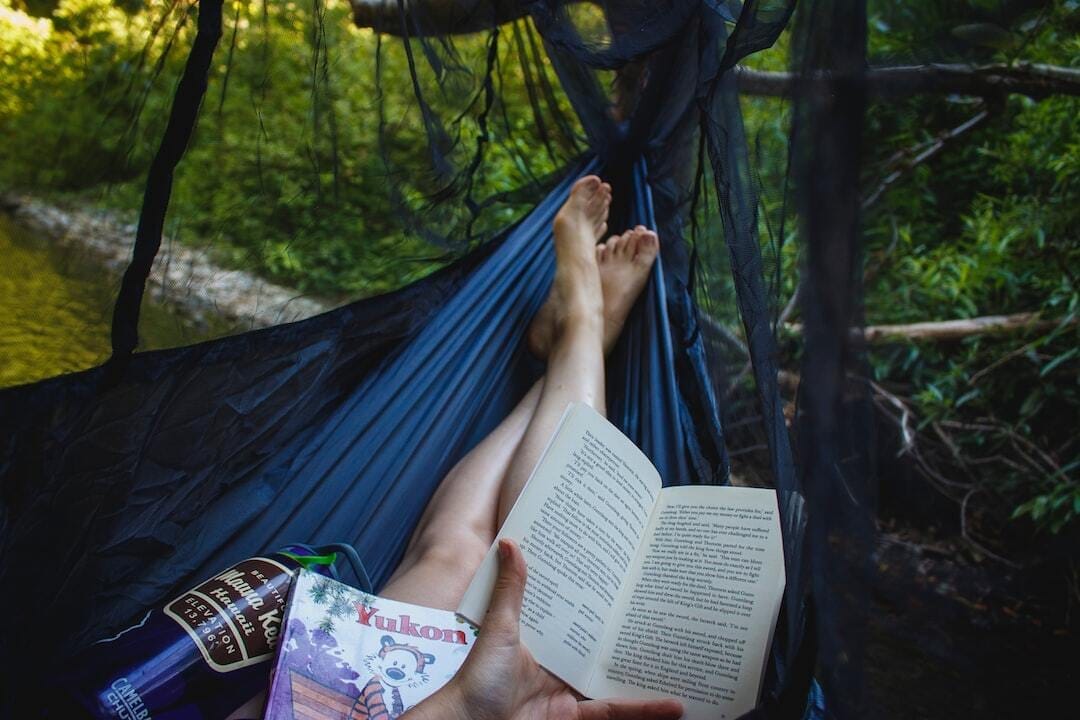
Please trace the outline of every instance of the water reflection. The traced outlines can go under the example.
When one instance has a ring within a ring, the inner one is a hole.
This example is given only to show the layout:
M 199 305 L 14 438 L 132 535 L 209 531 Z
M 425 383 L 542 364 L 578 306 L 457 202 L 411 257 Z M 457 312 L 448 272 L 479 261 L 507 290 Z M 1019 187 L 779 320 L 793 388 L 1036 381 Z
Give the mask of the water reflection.
M 59 374 L 86 369 L 104 361 L 109 355 L 109 329 L 114 298 L 119 285 L 119 277 L 105 271 L 90 257 L 74 248 L 59 247 L 48 239 L 36 235 L 0 212 L 0 311 L 4 320 L 0 326 L 0 387 L 30 382 Z M 225 325 L 199 326 L 149 296 L 144 302 L 140 326 L 140 350 L 180 346 L 225 334 Z

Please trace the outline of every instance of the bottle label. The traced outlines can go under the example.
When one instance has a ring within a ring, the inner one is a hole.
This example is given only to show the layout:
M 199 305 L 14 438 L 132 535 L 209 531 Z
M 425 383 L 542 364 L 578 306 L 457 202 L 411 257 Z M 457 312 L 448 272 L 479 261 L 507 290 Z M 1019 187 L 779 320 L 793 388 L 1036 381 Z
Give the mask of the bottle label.
M 146 707 L 136 687 L 124 676 L 111 683 L 105 697 L 116 718 L 120 720 L 147 720 L 151 718 L 150 710 Z
M 285 605 L 293 572 L 277 561 L 260 557 L 245 560 L 206 581 L 166 605 L 163 612 L 176 621 L 191 636 L 207 664 L 215 671 L 225 673 L 271 659 L 278 640 L 285 611 Z

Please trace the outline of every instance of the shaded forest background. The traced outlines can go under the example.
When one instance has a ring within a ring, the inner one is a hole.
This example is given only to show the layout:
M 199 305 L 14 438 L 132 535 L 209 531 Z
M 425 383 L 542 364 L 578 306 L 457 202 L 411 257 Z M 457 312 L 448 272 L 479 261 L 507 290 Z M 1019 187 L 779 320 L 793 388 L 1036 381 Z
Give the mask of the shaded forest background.
M 882 420 L 882 462 L 903 464 L 936 489 L 970 556 L 1024 564 L 1049 558 L 1063 570 L 1079 603 L 1080 463 L 1080 347 L 1077 342 L 1080 185 L 1080 98 L 1066 94 L 1041 97 L 1005 92 L 974 95 L 934 93 L 877 99 L 870 107 L 864 135 L 865 317 L 872 326 L 1036 313 L 1007 332 L 973 332 L 944 340 L 886 334 L 869 352 L 875 400 Z M 536 98 L 537 84 L 507 59 L 510 52 L 531 52 L 537 39 L 524 19 L 503 32 L 497 77 L 502 101 L 493 110 L 486 162 L 473 194 L 487 200 L 476 218 L 462 208 L 426 204 L 434 187 L 426 176 L 387 179 L 386 157 L 422 159 L 427 148 L 400 42 L 354 26 L 349 5 L 342 0 L 302 2 L 234 2 L 226 6 L 226 24 L 193 145 L 179 168 L 166 231 L 172 240 L 210 248 L 221 264 L 250 270 L 308 293 L 341 300 L 383 292 L 415 280 L 522 215 L 582 146 L 552 144 L 528 108 L 541 101 L 573 123 L 573 113 L 551 74 L 554 95 Z M 145 173 L 159 141 L 194 29 L 194 4 L 188 0 L 0 0 L 0 189 L 112 210 L 133 218 L 140 204 Z M 914 0 L 870 3 L 870 63 L 876 66 L 924 63 L 1040 63 L 1067 68 L 1080 66 L 1080 1 Z M 789 105 L 784 98 L 746 95 L 743 104 L 761 198 L 760 219 L 785 367 L 797 369 L 800 345 L 796 304 L 799 264 L 792 204 L 786 194 Z M 715 214 L 699 209 L 700 268 L 712 292 L 699 298 L 703 311 L 738 342 L 740 329 L 732 293 L 724 292 L 728 269 Z M 432 244 L 421 232 L 404 230 L 399 203 L 430 214 L 452 243 Z M 774 48 L 747 59 L 750 68 L 779 71 L 788 68 L 786 35 Z M 467 153 L 480 132 L 475 101 L 463 114 L 457 153 Z M 485 36 L 458 41 L 458 50 L 482 59 L 489 50 Z M 478 96 L 478 87 L 450 87 L 464 97 Z

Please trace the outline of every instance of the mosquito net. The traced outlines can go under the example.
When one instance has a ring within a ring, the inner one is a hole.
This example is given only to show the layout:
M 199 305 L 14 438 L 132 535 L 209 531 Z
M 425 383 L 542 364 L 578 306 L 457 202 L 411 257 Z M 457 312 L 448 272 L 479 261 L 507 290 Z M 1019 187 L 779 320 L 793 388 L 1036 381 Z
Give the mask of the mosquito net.
M 864 97 L 865 15 L 860 2 L 803 2 L 791 34 L 796 82 L 786 87 L 792 134 L 771 150 L 747 140 L 738 90 L 751 75 L 739 63 L 775 42 L 794 15 L 794 0 L 723 2 L 712 0 L 351 0 L 352 21 L 371 37 L 370 73 L 364 80 L 336 75 L 326 6 L 315 0 L 305 30 L 311 35 L 305 133 L 310 162 L 299 190 L 358 216 L 374 205 L 391 207 L 403 233 L 355 237 L 361 256 L 424 254 L 446 267 L 411 285 L 316 318 L 176 350 L 137 354 L 140 307 L 175 187 L 213 204 L 216 178 L 183 176 L 183 156 L 190 143 L 213 143 L 237 46 L 263 42 L 262 65 L 235 70 L 263 74 L 270 94 L 276 50 L 267 38 L 274 9 L 232 17 L 218 0 L 197 2 L 198 26 L 148 178 L 133 256 L 120 288 L 112 324 L 112 356 L 102 368 L 0 393 L 4 429 L 3 584 L 38 578 L 51 599 L 34 609 L 5 602 L 4 661 L 13 658 L 27 629 L 54 617 L 48 638 L 65 652 L 121 626 L 134 612 L 232 559 L 287 541 L 394 541 L 363 556 L 378 584 L 389 573 L 436 479 L 504 413 L 536 368 L 520 353 L 520 338 L 550 279 L 551 258 L 535 251 L 569 181 L 584 171 L 597 171 L 615 188 L 610 228 L 641 222 L 656 227 L 662 239 L 661 266 L 609 369 L 619 424 L 654 458 L 668 483 L 749 483 L 778 489 L 788 584 L 759 715 L 798 716 L 815 672 L 838 716 L 858 707 L 863 576 L 874 501 L 867 454 L 871 438 L 853 331 L 860 323 L 857 178 Z M 235 222 L 288 198 L 260 139 L 271 102 L 252 98 L 251 206 L 233 209 Z M 796 301 L 802 308 L 804 344 L 798 398 L 778 368 L 777 322 Z M 790 304 L 778 261 L 796 214 L 803 278 Z M 782 191 L 762 199 L 756 152 L 789 153 Z M 377 131 L 364 149 L 347 145 L 342 128 L 362 114 Z M 362 152 L 378 156 L 378 178 L 357 177 L 351 157 Z M 172 3 L 155 32 L 195 8 Z M 372 524 L 374 510 L 402 509 L 396 523 Z M 398 395 L 414 379 L 427 391 Z M 41 548 L 58 561 L 46 573 Z

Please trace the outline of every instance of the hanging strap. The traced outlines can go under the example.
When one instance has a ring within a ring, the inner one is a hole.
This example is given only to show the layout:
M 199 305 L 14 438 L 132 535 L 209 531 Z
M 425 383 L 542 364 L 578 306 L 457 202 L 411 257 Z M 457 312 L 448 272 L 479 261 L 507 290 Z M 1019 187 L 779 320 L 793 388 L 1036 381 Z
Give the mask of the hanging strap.
M 110 386 L 120 379 L 138 343 L 138 323 L 146 282 L 159 247 L 172 186 L 174 171 L 186 151 L 196 123 L 199 109 L 207 87 L 209 71 L 215 49 L 222 33 L 222 0 L 200 0 L 196 36 L 176 92 L 164 136 L 149 170 L 137 229 L 132 258 L 124 274 L 114 309 L 111 334 L 112 353 L 105 367 L 105 384 Z

